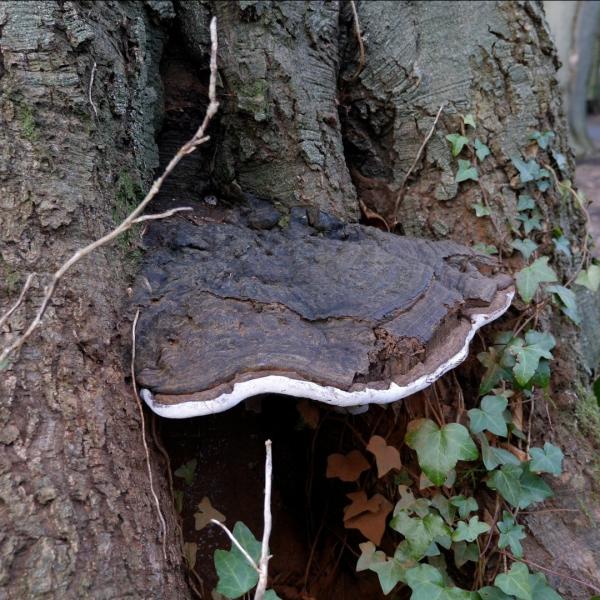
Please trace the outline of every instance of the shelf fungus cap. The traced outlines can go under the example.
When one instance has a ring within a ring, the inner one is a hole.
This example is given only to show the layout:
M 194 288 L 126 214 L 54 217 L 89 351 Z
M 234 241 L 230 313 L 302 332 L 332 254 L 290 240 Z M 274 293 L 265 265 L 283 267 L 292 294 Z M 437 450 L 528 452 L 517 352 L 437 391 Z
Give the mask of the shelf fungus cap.
M 249 397 L 267 393 L 307 398 L 343 408 L 393 402 L 422 390 L 466 358 L 469 346 L 477 330 L 506 312 L 515 294 L 511 278 L 505 275 L 491 275 L 491 260 L 451 241 L 436 242 L 393 235 L 357 224 L 322 231 L 311 227 L 306 219 L 294 218 L 286 228 L 254 229 L 243 223 L 157 223 L 148 237 L 149 250 L 133 296 L 141 310 L 137 328 L 136 373 L 142 396 L 154 413 L 171 418 L 185 418 L 225 411 Z

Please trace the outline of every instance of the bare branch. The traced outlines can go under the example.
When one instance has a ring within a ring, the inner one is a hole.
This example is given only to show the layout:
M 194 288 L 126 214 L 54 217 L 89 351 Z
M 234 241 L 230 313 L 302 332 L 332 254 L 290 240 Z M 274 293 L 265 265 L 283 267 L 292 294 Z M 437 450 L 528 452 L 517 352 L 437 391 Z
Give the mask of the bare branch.
M 261 552 L 261 557 L 259 563 L 259 579 L 254 596 L 254 600 L 263 600 L 266 589 L 268 576 L 268 563 L 271 557 L 269 554 L 269 543 L 272 527 L 271 504 L 272 472 L 272 441 L 268 439 L 265 443 L 266 452 L 265 471 L 264 517 L 263 534 Z
M 210 24 L 211 47 L 209 95 L 209 104 L 204 119 L 193 137 L 181 147 L 168 164 L 163 172 L 153 183 L 149 191 L 141 202 L 121 224 L 101 238 L 78 250 L 55 272 L 50 283 L 46 288 L 42 302 L 34 318 L 23 334 L 16 339 L 13 343 L 4 348 L 0 354 L 0 365 L 13 352 L 19 349 L 32 334 L 41 322 L 58 283 L 64 275 L 73 265 L 98 248 L 110 242 L 127 230 L 136 223 L 138 218 L 152 199 L 157 195 L 164 181 L 184 157 L 192 152 L 200 145 L 208 141 L 209 137 L 205 134 L 207 127 L 219 108 L 219 104 L 216 98 L 217 57 L 218 42 L 217 37 L 216 19 L 214 16 Z
M 146 438 L 145 419 L 142 404 L 138 394 L 135 376 L 136 337 L 136 327 L 140 312 L 138 308 L 132 326 L 132 343 L 131 364 L 130 366 L 134 396 L 137 404 L 139 413 L 143 444 L 146 458 L 146 463 L 150 486 L 150 490 L 154 500 L 159 521 L 162 544 L 163 556 L 165 560 L 167 559 L 166 546 L 167 529 L 166 522 L 162 513 L 159 500 L 154 488 L 149 451 Z
M 351 79 L 352 82 L 357 78 L 364 68 L 365 64 L 365 50 L 360 28 L 360 24 L 357 10 L 356 5 L 354 0 L 350 0 L 350 5 L 352 10 L 354 27 L 356 37 L 359 50 L 359 60 L 357 68 Z
M 136 224 L 147 221 L 153 220 L 157 220 L 167 218 L 179 212 L 186 211 L 191 211 L 194 209 L 190 207 L 180 207 L 178 208 L 171 209 L 162 213 L 146 215 L 141 216 L 135 219 L 131 224 Z
M 31 285 L 33 278 L 35 274 L 31 273 L 28 277 L 17 300 L 13 305 L 4 315 L 0 317 L 0 329 L 8 319 L 22 303 L 24 298 L 27 291 Z
M 96 106 L 92 98 L 92 93 L 95 76 L 96 71 L 98 63 L 94 62 L 91 73 L 90 78 L 88 90 L 88 99 L 96 117 L 98 119 L 98 114 Z

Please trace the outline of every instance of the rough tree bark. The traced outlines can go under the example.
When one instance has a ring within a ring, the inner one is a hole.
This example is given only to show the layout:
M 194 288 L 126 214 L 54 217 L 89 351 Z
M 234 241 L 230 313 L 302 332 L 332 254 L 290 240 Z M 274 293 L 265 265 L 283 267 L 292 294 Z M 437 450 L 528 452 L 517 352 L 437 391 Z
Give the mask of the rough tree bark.
M 557 62 L 539 2 L 356 2 L 367 55 L 360 65 L 351 7 L 348 2 L 179 2 L 175 7 L 190 64 L 206 69 L 208 19 L 214 12 L 219 18 L 222 111 L 214 145 L 201 155 L 195 169 L 203 173 L 190 195 L 213 192 L 231 201 L 248 194 L 271 201 L 284 213 L 296 204 L 321 209 L 350 222 L 359 218 L 359 199 L 399 231 L 421 237 L 496 244 L 506 255 L 510 230 L 516 216 L 516 193 L 509 185 L 516 172 L 509 159 L 528 145 L 531 131 L 553 129 L 564 151 L 565 137 L 554 74 Z M 123 316 L 126 282 L 122 251 L 108 247 L 80 266 L 55 298 L 44 327 L 0 380 L 2 532 L 0 590 L 6 597 L 185 597 L 180 555 L 174 535 L 174 516 L 169 509 L 169 561 L 163 560 L 145 472 L 135 407 L 126 383 L 128 326 Z M 32 269 L 39 273 L 38 295 L 44 279 L 73 248 L 107 231 L 116 197 L 127 196 L 128 180 L 146 185 L 156 160 L 154 137 L 161 104 L 157 68 L 172 6 L 169 2 L 54 3 L 50 2 L 0 4 L 1 176 L 0 249 L 5 272 L 2 307 L 15 297 L 14 284 Z M 574 381 L 585 388 L 595 361 L 585 362 L 575 331 L 557 318 L 552 327 L 561 341 L 557 353 L 561 379 L 554 382 L 553 441 L 566 447 L 567 463 L 555 506 L 579 506 L 574 496 L 594 493 L 589 444 L 570 423 L 578 402 Z M 592 525 L 600 521 L 592 500 L 584 512 L 563 519 L 560 512 L 529 517 L 535 541 L 529 549 L 536 561 L 587 579 L 600 579 L 599 549 Z M 480 176 L 481 185 L 454 183 L 454 167 L 445 134 L 461 131 L 461 114 L 474 114 L 479 136 L 493 151 Z M 583 222 L 575 207 L 548 192 L 541 208 L 549 223 L 559 225 L 575 247 L 581 243 Z M 437 127 L 413 173 L 409 170 L 442 102 L 446 104 Z M 485 195 L 494 211 L 493 220 L 476 218 L 471 207 Z M 20 310 L 2 339 L 10 339 L 33 310 L 29 302 Z M 585 598 L 584 591 L 563 580 L 561 588 L 569 598 Z M 556 257 L 564 273 L 571 273 L 577 262 Z M 94 62 L 98 64 L 91 90 L 98 117 L 87 95 Z M 156 468 L 164 508 L 168 506 L 165 482 Z M 189 74 L 166 73 L 169 83 L 182 83 Z M 190 75 L 190 90 L 202 89 Z

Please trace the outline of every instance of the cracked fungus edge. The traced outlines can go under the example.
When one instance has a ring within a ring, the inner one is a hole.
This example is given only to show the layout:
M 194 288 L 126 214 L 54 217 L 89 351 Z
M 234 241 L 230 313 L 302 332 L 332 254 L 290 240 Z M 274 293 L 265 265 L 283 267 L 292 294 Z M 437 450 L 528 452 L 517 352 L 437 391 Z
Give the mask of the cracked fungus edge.
M 422 376 L 406 386 L 400 386 L 392 382 L 388 389 L 367 389 L 350 392 L 330 386 L 323 386 L 312 382 L 294 379 L 277 375 L 271 375 L 234 384 L 232 392 L 223 394 L 212 400 L 183 402 L 179 404 L 163 404 L 156 402 L 150 390 L 144 388 L 140 389 L 140 395 L 152 411 L 162 417 L 174 419 L 181 419 L 207 415 L 225 411 L 251 397 L 262 394 L 279 394 L 310 399 L 334 406 L 347 408 L 373 404 L 385 404 L 397 401 L 422 390 L 465 360 L 468 355 L 470 342 L 480 328 L 501 316 L 510 306 L 515 293 L 513 288 L 505 293 L 505 302 L 502 307 L 490 314 L 476 314 L 471 316 L 472 326 L 461 350 L 431 373 Z

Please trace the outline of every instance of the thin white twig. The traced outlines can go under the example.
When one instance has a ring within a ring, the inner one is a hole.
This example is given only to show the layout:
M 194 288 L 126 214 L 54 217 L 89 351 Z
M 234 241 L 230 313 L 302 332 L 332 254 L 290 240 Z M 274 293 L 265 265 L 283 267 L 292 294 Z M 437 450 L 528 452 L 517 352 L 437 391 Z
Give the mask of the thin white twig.
M 21 304 L 24 298 L 27 291 L 31 285 L 34 275 L 33 273 L 28 276 L 20 294 L 17 300 L 13 305 L 4 315 L 0 317 L 0 329 L 4 324 Z
M 353 21 L 355 33 L 359 50 L 359 59 L 357 68 L 351 79 L 352 82 L 357 78 L 364 68 L 365 64 L 365 50 L 361 32 L 360 24 L 357 9 L 354 0 L 350 0 L 350 5 L 352 10 L 353 16 Z
M 256 563 L 253 559 L 234 536 L 232 532 L 222 523 L 215 519 L 211 519 L 210 522 L 221 527 L 230 539 L 231 541 L 236 547 L 243 555 L 252 567 L 260 574 L 259 568 Z
M 90 78 L 88 89 L 88 96 L 90 104 L 91 105 L 95 115 L 98 119 L 98 114 L 96 106 L 92 98 L 92 92 L 97 65 L 98 63 L 94 62 L 91 73 Z
M 272 474 L 272 441 L 268 439 L 265 443 L 266 452 L 265 469 L 264 517 L 263 534 L 261 550 L 261 557 L 259 563 L 259 579 L 254 596 L 254 600 L 263 600 L 266 589 L 268 577 L 268 563 L 271 557 L 269 554 L 269 543 L 272 527 L 271 502 Z
M 194 209 L 190 207 L 180 207 L 178 208 L 171 209 L 162 213 L 153 214 L 140 216 L 133 221 L 133 224 L 137 224 L 143 222 L 153 220 L 157 220 L 167 218 L 179 212 L 187 211 L 191 211 Z
M 139 413 L 143 444 L 146 458 L 146 463 L 150 486 L 150 490 L 154 500 L 159 521 L 162 544 L 163 556 L 166 561 L 167 558 L 166 547 L 167 529 L 166 522 L 161 511 L 160 502 L 154 488 L 149 449 L 147 443 L 146 436 L 145 421 L 142 403 L 139 397 L 136 383 L 135 372 L 136 340 L 136 327 L 140 312 L 139 308 L 135 315 L 132 327 L 132 333 L 131 370 L 132 384 L 134 395 L 138 408 Z
M 153 183 L 145 197 L 141 202 L 120 225 L 101 238 L 78 250 L 55 272 L 49 284 L 46 288 L 44 297 L 35 317 L 22 335 L 11 344 L 4 348 L 0 354 L 0 365 L 13 352 L 20 348 L 40 324 L 58 283 L 63 276 L 71 267 L 96 249 L 108 243 L 130 228 L 136 221 L 142 212 L 159 191 L 164 181 L 183 158 L 209 139 L 205 134 L 207 127 L 219 108 L 219 104 L 216 97 L 217 57 L 218 42 L 217 37 L 216 18 L 213 17 L 210 24 L 211 47 L 209 95 L 209 103 L 204 119 L 193 137 L 181 147 L 168 164 L 162 174 Z
M 422 153 L 433 134 L 446 102 L 442 102 L 431 127 L 428 133 L 424 139 L 410 167 L 404 177 L 398 193 L 396 199 L 393 216 L 395 221 L 394 226 L 398 223 L 397 219 L 397 215 L 399 207 L 407 181 L 415 168 L 420 158 Z

